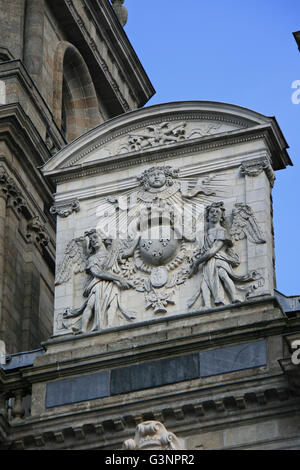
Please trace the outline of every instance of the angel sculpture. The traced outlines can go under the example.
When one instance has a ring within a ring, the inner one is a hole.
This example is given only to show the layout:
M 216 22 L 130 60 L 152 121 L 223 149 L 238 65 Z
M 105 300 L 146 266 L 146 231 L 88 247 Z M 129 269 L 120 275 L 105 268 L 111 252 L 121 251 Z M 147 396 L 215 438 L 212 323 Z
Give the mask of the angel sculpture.
M 202 293 L 205 308 L 211 308 L 211 299 L 212 297 L 216 306 L 225 305 L 225 290 L 232 303 L 242 302 L 238 294 L 238 290 L 245 291 L 247 297 L 253 288 L 253 285 L 244 288 L 237 285 L 260 279 L 262 277 L 256 272 L 249 273 L 243 276 L 238 275 L 234 272 L 233 268 L 237 267 L 240 263 L 238 254 L 232 249 L 233 245 L 233 240 L 240 240 L 246 237 L 251 241 L 258 244 L 265 243 L 265 242 L 250 207 L 240 203 L 236 204 L 230 219 L 225 217 L 225 210 L 223 202 L 214 202 L 206 208 L 205 215 L 206 228 L 204 238 L 204 242 L 202 248 L 196 251 L 192 259 L 192 264 L 190 274 L 190 278 L 195 272 L 200 271 L 201 275 L 199 288 L 194 296 L 188 303 L 189 308 L 193 305 Z
M 133 312 L 127 312 L 121 307 L 120 300 L 120 289 L 127 289 L 131 287 L 130 285 L 122 276 L 118 275 L 119 271 L 117 261 L 119 257 L 125 258 L 131 255 L 135 245 L 119 247 L 119 240 L 113 240 L 109 238 L 101 238 L 95 228 L 85 232 L 85 237 L 74 239 L 70 242 L 66 250 L 64 258 L 58 269 L 56 277 L 56 286 L 66 282 L 71 278 L 72 274 L 86 271 L 89 276 L 86 283 L 83 294 L 86 299 L 81 307 L 73 310 L 67 309 L 63 316 L 63 324 L 65 328 L 72 328 L 73 332 L 78 333 L 86 333 L 90 331 L 95 331 L 109 327 L 116 326 L 116 316 L 119 311 L 127 320 L 131 320 L 135 318 Z M 87 235 L 89 242 L 88 248 L 86 242 Z

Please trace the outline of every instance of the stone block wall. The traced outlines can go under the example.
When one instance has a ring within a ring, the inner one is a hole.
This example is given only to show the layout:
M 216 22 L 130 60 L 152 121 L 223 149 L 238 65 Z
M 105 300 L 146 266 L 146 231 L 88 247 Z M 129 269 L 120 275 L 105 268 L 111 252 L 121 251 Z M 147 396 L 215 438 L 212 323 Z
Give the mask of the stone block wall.
M 132 77 L 123 61 L 132 60 L 129 56 L 120 58 L 111 47 L 118 49 L 111 33 L 99 24 L 99 19 L 93 9 L 96 5 L 88 6 L 81 0 L 74 2 L 59 0 L 54 3 L 46 0 L 11 0 L 7 2 L 1 1 L 0 10 L 1 31 L 0 36 L 0 50 L 3 60 L 16 59 L 22 61 L 48 107 L 52 112 L 60 129 L 63 108 L 62 95 L 63 77 L 66 84 L 64 94 L 70 93 L 72 100 L 72 106 L 66 109 L 70 121 L 69 126 L 74 128 L 67 133 L 67 141 L 71 140 L 107 119 L 128 110 L 135 109 L 142 104 L 139 92 L 131 82 Z M 110 7 L 109 2 L 101 2 L 101 13 Z M 134 70 L 139 74 L 139 63 Z M 11 88 L 7 93 L 12 95 Z M 69 58 L 69 48 L 72 53 Z
M 141 74 L 148 88 L 143 100 L 135 100 L 129 92 L 131 85 L 129 72 L 121 77 L 119 71 L 129 59 L 122 50 L 122 61 L 116 60 L 117 41 L 111 38 L 116 34 L 125 37 L 108 1 L 101 1 L 95 6 L 102 19 L 94 13 L 95 2 L 55 0 L 55 2 L 44 0 L 0 0 L 0 115 L 0 200 L 0 339 L 5 341 L 8 354 L 40 347 L 40 342 L 50 337 L 53 327 L 54 259 L 55 247 L 55 220 L 50 211 L 54 186 L 41 175 L 40 168 L 55 153 L 68 142 L 112 116 L 137 107 L 147 101 L 146 93 L 152 94 L 152 87 L 136 58 L 137 74 Z M 100 33 L 101 29 L 107 30 L 105 39 Z M 113 41 L 115 50 L 108 52 Z M 131 47 L 126 38 L 126 48 Z
M 26 0 L 9 0 L 11 1 L 1 0 L 0 3 L 0 19 L 1 23 L 0 40 L 0 47 L 7 49 L 11 56 L 15 58 L 23 58 L 24 36 L 24 29 L 25 7 Z
M 52 325 L 53 291 L 54 277 L 53 246 L 55 237 L 53 228 L 43 216 L 43 203 L 31 190 L 32 186 L 24 174 L 22 182 L 18 180 L 11 166 L 3 161 L 0 167 L 1 229 L 0 248 L 0 292 L 1 296 L 0 311 L 0 329 L 1 339 L 5 341 L 7 353 L 12 353 L 34 349 L 39 347 L 41 342 L 49 337 Z M 14 160 L 14 156 L 6 149 L 7 161 L 9 156 Z

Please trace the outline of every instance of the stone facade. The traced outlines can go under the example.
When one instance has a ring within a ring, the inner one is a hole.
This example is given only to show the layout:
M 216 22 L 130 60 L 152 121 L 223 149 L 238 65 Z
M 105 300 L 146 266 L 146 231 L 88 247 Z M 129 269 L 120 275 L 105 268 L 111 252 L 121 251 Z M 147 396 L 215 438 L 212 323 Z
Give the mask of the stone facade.
M 39 168 L 56 152 L 67 143 L 105 120 L 127 111 L 141 107 L 150 97 L 154 91 L 136 56 L 128 53 L 131 47 L 108 1 L 100 1 L 95 8 L 94 2 L 70 1 L 60 0 L 54 3 L 41 0 L 13 1 L 0 3 L 1 33 L 0 41 L 1 55 L 0 69 L 1 91 L 0 210 L 1 227 L 0 248 L 0 336 L 5 341 L 8 354 L 34 349 L 51 335 L 54 288 L 55 244 L 56 221 L 50 211 L 54 186 L 43 178 Z M 115 47 L 119 40 L 123 42 L 122 53 Z M 26 293 L 20 297 L 19 292 Z
M 275 119 L 230 104 L 207 102 L 183 102 L 141 108 L 154 92 L 122 29 L 128 15 L 122 1 L 59 0 L 55 3 L 31 0 L 26 3 L 15 0 L 14 10 L 1 5 L 0 11 L 10 30 L 2 32 L 0 75 L 1 84 L 0 221 L 0 449 L 58 449 L 146 450 L 300 449 L 299 416 L 299 374 L 295 345 L 299 340 L 299 297 L 287 297 L 276 290 L 272 209 L 272 189 L 275 183 L 275 172 L 291 164 L 286 143 Z
M 163 316 L 214 307 L 217 303 L 205 298 L 205 292 L 194 301 L 190 300 L 199 289 L 200 275 L 190 275 L 190 260 L 205 238 L 204 210 L 210 204 L 223 204 L 226 216 L 230 221 L 234 249 L 238 259 L 236 269 L 224 268 L 236 282 L 235 290 L 231 281 L 225 282 L 222 304 L 274 294 L 274 252 L 272 230 L 271 190 L 274 182 L 274 171 L 290 163 L 282 139 L 275 154 L 266 143 L 267 134 L 274 140 L 279 131 L 271 119 L 228 105 L 192 102 L 175 105 L 161 105 L 134 112 L 95 129 L 61 151 L 43 167 L 43 172 L 57 182 L 56 201 L 57 207 L 69 206 L 70 200 L 78 201 L 77 209 L 67 217 L 57 216 L 57 276 L 56 281 L 54 334 L 69 333 L 72 323 L 62 319 L 64 312 L 78 309 L 84 300 L 85 268 L 88 263 L 81 253 L 82 247 L 81 239 L 88 230 L 97 228 L 109 238 L 115 238 L 115 231 L 120 230 L 119 245 L 114 247 L 116 255 L 137 242 L 130 256 L 124 256 L 113 270 L 134 286 L 118 294 L 119 301 L 131 314 L 112 319 L 102 318 L 104 326 L 119 326 L 136 321 L 146 321 L 158 316 Z M 169 241 L 170 233 L 163 234 L 155 241 L 141 229 L 134 229 L 135 224 L 142 224 L 140 213 L 151 205 L 152 229 L 154 233 L 156 211 L 166 221 L 156 229 L 167 229 L 172 216 L 178 219 L 174 224 L 174 240 Z M 144 187 L 152 168 L 165 172 L 169 181 L 160 188 Z M 182 234 L 178 233 L 180 224 L 184 225 Z M 126 235 L 127 225 L 132 227 Z M 169 206 L 175 214 L 171 214 Z

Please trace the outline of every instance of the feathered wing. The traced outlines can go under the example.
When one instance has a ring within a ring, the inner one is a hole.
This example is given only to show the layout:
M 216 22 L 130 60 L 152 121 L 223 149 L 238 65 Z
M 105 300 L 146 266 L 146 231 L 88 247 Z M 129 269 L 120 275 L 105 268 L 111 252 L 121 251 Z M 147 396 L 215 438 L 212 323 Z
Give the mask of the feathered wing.
M 237 240 L 241 240 L 246 237 L 248 239 L 252 242 L 257 244 L 261 244 L 266 242 L 256 220 L 252 210 L 250 206 L 242 203 L 237 203 L 234 208 L 232 212 L 232 220 L 230 232 L 233 239 Z
M 86 268 L 87 262 L 87 245 L 85 237 L 79 237 L 81 238 L 72 239 L 68 244 L 66 248 L 64 256 L 62 261 L 59 265 L 57 269 L 55 281 L 55 285 L 60 285 L 70 280 L 71 276 L 80 272 L 84 272 Z

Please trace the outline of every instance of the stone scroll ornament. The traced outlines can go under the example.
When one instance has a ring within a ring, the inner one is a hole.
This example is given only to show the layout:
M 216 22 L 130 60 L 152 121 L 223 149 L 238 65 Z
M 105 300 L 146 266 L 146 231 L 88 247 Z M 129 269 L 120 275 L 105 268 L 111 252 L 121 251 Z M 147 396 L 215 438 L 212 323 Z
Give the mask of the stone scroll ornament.
M 231 303 L 237 303 L 245 300 L 254 289 L 262 285 L 264 281 L 261 275 L 256 270 L 241 276 L 235 273 L 234 268 L 238 267 L 240 263 L 238 254 L 234 250 L 234 243 L 239 240 L 246 238 L 253 243 L 262 245 L 265 241 L 250 206 L 240 203 L 236 203 L 230 217 L 226 217 L 225 210 L 223 201 L 210 204 L 206 209 L 205 214 L 205 220 L 206 226 L 203 246 L 195 251 L 191 259 L 192 264 L 191 266 L 190 277 L 196 273 L 200 273 L 199 280 L 199 286 L 194 296 L 189 300 L 188 305 L 189 308 L 193 306 L 200 296 L 205 309 L 214 306 L 226 305 L 225 292 L 229 298 Z
M 174 433 L 168 431 L 163 424 L 157 421 L 147 421 L 142 423 L 137 426 L 134 438 L 126 440 L 123 445 L 123 450 L 184 450 L 182 442 Z

